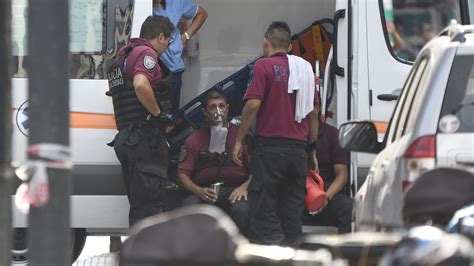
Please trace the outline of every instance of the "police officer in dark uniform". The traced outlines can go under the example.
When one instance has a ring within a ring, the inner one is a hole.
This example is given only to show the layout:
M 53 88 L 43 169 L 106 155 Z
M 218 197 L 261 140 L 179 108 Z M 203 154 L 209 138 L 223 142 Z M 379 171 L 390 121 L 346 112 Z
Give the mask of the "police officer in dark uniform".
M 286 53 L 290 50 L 290 30 L 286 22 L 273 22 L 265 33 L 263 47 L 265 58 L 260 59 L 254 64 L 252 77 L 244 97 L 246 101 L 242 114 L 242 119 L 233 154 L 234 161 L 240 163 L 245 135 L 256 117 L 256 137 L 251 146 L 251 169 L 252 179 L 249 186 L 250 218 L 249 240 L 254 243 L 288 245 L 297 245 L 301 242 L 302 230 L 301 216 L 304 207 L 305 185 L 308 166 L 308 157 L 306 149 L 309 135 L 312 142 L 316 141 L 317 135 L 313 131 L 309 134 L 311 128 L 318 128 L 310 125 L 317 122 L 316 97 L 306 99 L 313 103 L 306 105 L 309 110 L 300 122 L 295 120 L 297 102 L 296 93 L 288 94 L 289 68 L 289 61 Z M 310 64 L 304 61 L 306 73 L 309 71 L 310 78 L 314 78 Z M 315 90 L 308 85 L 306 90 Z
M 164 186 L 164 180 L 167 176 L 169 147 L 164 136 L 165 132 L 173 125 L 172 117 L 168 113 L 171 109 L 169 97 L 169 90 L 171 86 L 170 71 L 157 59 L 169 45 L 171 33 L 175 29 L 167 17 L 160 16 L 149 16 L 141 26 L 140 38 L 133 38 L 129 44 L 120 50 L 115 60 L 108 70 L 109 90 L 107 94 L 112 96 L 117 129 L 119 130 L 113 142 L 115 152 L 122 166 L 122 171 L 126 190 L 130 204 L 129 225 L 131 226 L 140 219 L 162 212 L 165 208 L 166 200 Z
M 207 123 L 188 137 L 180 155 L 177 176 L 178 183 L 187 193 L 183 201 L 183 205 L 188 205 L 202 203 L 214 204 L 225 211 L 233 220 L 239 228 L 242 234 L 247 234 L 248 228 L 248 218 L 249 208 L 247 199 L 249 180 L 250 182 L 249 157 L 245 149 L 244 152 L 243 165 L 237 165 L 230 156 L 233 150 L 238 130 L 238 126 L 228 121 L 227 116 L 229 106 L 222 91 L 218 90 L 209 90 L 204 97 L 202 110 L 207 119 Z M 220 184 L 218 191 L 212 189 L 212 184 Z

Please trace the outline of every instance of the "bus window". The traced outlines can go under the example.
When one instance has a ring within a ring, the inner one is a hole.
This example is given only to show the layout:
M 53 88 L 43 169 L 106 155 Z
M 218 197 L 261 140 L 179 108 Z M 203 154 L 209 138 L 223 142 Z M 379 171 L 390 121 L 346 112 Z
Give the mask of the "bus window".
M 12 37 L 11 35 L 12 43 L 12 52 L 13 60 L 14 77 L 26 77 L 26 72 L 23 66 L 23 59 L 27 52 L 26 26 L 27 6 L 28 0 L 14 0 L 16 1 L 11 1 L 12 5 L 12 20 L 11 24 L 12 28 Z
M 70 12 L 69 16 L 70 30 L 70 79 L 106 79 L 106 67 L 118 51 L 123 45 L 127 44 L 130 38 L 131 30 L 133 6 L 133 0 L 70 0 Z M 13 59 L 14 77 L 26 77 L 27 47 L 27 14 L 28 0 L 16 0 L 12 2 L 12 51 Z
M 385 26 L 385 31 L 388 47 L 394 57 L 404 62 L 413 62 L 423 46 L 454 20 L 461 24 L 460 5 L 459 0 L 380 0 L 381 6 L 381 13 Z
M 69 18 L 70 30 L 69 34 L 70 38 L 70 52 L 73 53 L 100 54 L 105 50 L 105 26 L 103 22 L 105 20 L 106 8 L 104 1 L 92 0 L 70 0 L 69 9 Z

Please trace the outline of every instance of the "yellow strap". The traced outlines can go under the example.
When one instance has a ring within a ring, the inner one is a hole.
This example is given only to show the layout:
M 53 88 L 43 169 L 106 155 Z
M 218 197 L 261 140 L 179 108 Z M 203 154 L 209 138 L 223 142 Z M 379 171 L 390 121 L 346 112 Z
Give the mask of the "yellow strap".
M 316 24 L 312 26 L 312 30 L 313 40 L 317 60 L 319 60 L 320 64 L 320 70 L 324 72 L 326 61 L 326 60 L 324 56 L 323 42 L 322 41 L 320 25 Z M 313 64 L 316 62 L 311 62 L 309 63 Z

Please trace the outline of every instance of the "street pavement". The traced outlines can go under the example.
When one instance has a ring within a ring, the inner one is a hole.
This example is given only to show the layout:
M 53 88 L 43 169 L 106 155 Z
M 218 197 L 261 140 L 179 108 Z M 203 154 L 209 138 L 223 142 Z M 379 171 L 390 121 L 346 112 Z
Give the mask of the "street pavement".
M 88 236 L 86 242 L 85 246 L 81 254 L 73 266 L 118 266 L 119 257 L 118 253 L 109 253 L 109 236 Z

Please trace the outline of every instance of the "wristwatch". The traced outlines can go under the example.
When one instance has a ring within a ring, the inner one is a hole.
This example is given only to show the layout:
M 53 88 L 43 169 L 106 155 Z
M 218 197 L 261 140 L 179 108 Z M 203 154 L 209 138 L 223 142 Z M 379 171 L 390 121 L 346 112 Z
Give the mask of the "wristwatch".
M 186 40 L 189 40 L 190 38 L 189 34 L 186 32 L 184 32 L 184 34 L 186 38 Z
M 308 151 L 306 152 L 311 152 L 315 150 L 317 145 L 317 141 L 315 141 L 313 142 L 308 144 L 306 150 Z

